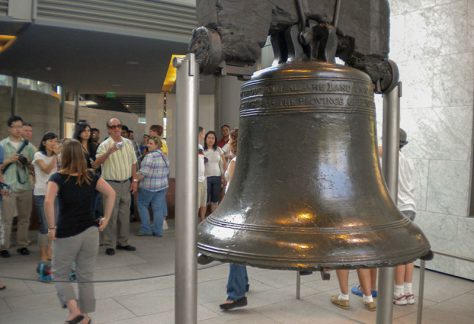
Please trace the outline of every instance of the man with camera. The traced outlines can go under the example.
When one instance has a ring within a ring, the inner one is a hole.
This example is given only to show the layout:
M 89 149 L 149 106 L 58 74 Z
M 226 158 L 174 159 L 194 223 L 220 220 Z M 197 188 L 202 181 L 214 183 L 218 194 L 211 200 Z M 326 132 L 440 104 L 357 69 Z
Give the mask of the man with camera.
M 4 231 L 4 242 L 0 248 L 0 257 L 10 257 L 9 251 L 11 240 L 11 235 L 13 218 L 17 215 L 18 219 L 17 238 L 17 252 L 23 255 L 29 255 L 28 244 L 28 234 L 32 204 L 32 185 L 29 175 L 29 168 L 35 152 L 35 147 L 22 137 L 23 119 L 18 116 L 11 116 L 7 121 L 9 136 L 0 142 L 4 152 L 4 159 L 1 167 L 4 175 L 5 183 L 11 188 L 11 194 L 3 198 L 2 215 L 3 213 L 2 223 Z

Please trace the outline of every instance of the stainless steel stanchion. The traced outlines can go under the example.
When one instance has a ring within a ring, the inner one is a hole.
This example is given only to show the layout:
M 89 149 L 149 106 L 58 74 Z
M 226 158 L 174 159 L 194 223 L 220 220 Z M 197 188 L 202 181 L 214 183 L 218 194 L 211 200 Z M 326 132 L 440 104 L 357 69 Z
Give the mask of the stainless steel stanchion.
M 300 299 L 301 282 L 301 275 L 299 271 L 296 271 L 297 276 L 296 279 L 296 299 Z
M 65 90 L 64 86 L 60 86 L 59 88 L 60 94 L 59 113 L 59 135 L 60 139 L 63 139 L 64 137 L 64 120 L 65 100 Z
M 74 123 L 77 123 L 79 119 L 79 113 L 80 103 L 79 92 L 77 91 L 75 91 L 74 102 Z
M 418 301 L 417 312 L 417 324 L 421 324 L 422 322 L 423 303 L 424 293 L 424 288 L 425 268 L 425 260 L 420 260 L 420 265 L 419 272 L 420 270 L 419 285 Z
M 383 142 L 382 169 L 389 191 L 394 202 L 397 203 L 398 179 L 398 163 L 399 141 L 400 110 L 401 82 L 384 96 L 383 101 Z M 380 268 L 378 281 L 379 293 L 377 304 L 376 324 L 388 324 L 392 323 L 393 311 L 393 296 L 395 268 L 392 267 Z
M 173 63 L 177 70 L 176 94 L 177 102 L 176 118 L 178 135 L 176 143 L 177 147 L 176 188 L 176 197 L 179 197 L 179 202 L 176 206 L 176 213 L 175 230 L 176 234 L 175 273 L 175 324 L 192 324 L 197 323 L 197 227 L 197 135 L 199 80 L 199 71 L 193 54 L 189 54 L 184 58 L 176 58 Z

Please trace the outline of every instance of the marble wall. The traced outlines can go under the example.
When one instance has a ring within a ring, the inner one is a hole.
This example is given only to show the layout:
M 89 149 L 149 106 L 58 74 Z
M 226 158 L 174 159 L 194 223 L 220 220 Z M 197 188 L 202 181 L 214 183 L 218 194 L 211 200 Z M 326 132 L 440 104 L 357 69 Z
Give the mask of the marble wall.
M 471 184 L 474 75 L 474 0 L 391 0 L 391 47 L 390 58 L 398 64 L 403 85 L 403 95 L 401 99 L 401 126 L 407 131 L 409 144 L 404 148 L 404 152 L 415 163 L 417 179 L 417 216 L 416 220 L 430 240 L 433 250 L 474 259 L 474 220 L 469 209 Z M 436 255 L 434 260 L 426 264 L 428 268 L 467 278 L 474 279 L 474 263 Z

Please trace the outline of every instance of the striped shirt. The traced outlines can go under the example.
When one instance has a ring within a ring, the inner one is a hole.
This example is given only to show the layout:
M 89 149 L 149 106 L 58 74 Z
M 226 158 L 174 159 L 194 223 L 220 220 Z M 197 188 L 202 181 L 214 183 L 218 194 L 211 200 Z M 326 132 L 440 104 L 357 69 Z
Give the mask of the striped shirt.
M 132 165 L 137 163 L 137 159 L 134 147 L 131 141 L 122 137 L 121 140 L 123 144 L 122 148 L 110 155 L 104 162 L 101 170 L 102 176 L 105 180 L 122 181 L 132 178 Z M 98 158 L 107 152 L 116 142 L 110 137 L 102 142 L 99 146 L 96 153 L 96 158 Z
M 160 191 L 168 187 L 169 162 L 166 156 L 160 150 L 156 150 L 147 154 L 143 160 L 141 167 L 140 172 L 144 177 L 140 182 L 139 187 L 146 190 L 154 192 Z

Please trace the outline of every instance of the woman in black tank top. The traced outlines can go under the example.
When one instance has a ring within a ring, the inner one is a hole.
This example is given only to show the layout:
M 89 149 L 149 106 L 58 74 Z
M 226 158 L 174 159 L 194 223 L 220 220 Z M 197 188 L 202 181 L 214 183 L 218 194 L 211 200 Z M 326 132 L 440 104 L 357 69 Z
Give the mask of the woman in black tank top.
M 92 323 L 88 313 L 95 311 L 95 303 L 94 288 L 92 284 L 96 258 L 99 245 L 99 234 L 107 225 L 111 215 L 115 200 L 115 193 L 108 183 L 96 175 L 94 171 L 88 170 L 80 141 L 73 139 L 64 142 L 62 152 L 62 169 L 49 178 L 44 206 L 48 224 L 48 236 L 53 242 L 53 278 L 61 303 L 67 306 L 69 314 L 65 323 Z M 97 191 L 103 194 L 105 202 L 104 218 L 96 220 L 94 213 L 95 199 Z M 78 299 L 68 277 L 73 264 L 75 262 L 79 296 Z M 56 221 L 54 215 L 54 202 L 57 196 L 59 204 L 59 213 Z

